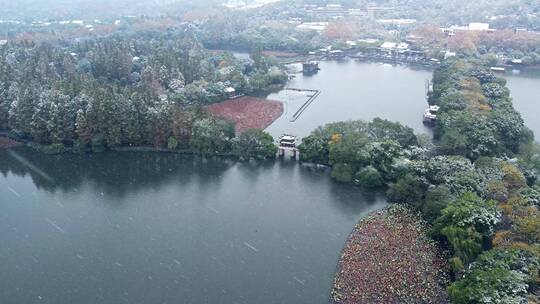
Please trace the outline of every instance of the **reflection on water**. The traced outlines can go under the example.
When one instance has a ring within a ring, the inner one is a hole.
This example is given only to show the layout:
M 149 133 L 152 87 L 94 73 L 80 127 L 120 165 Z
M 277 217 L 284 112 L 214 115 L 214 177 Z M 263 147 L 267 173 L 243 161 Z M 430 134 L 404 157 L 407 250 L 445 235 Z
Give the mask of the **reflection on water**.
M 355 188 L 333 182 L 325 171 L 288 162 L 240 163 L 228 160 L 156 153 L 110 153 L 82 155 L 46 156 L 22 147 L 10 151 L 0 151 L 0 244 L 0 259 L 3 265 L 0 275 L 0 303 L 253 303 L 327 303 L 332 278 L 341 248 L 352 226 L 369 211 L 383 207 L 386 203 L 380 195 L 363 193 Z
M 141 189 L 157 187 L 165 181 L 172 179 L 182 182 L 188 182 L 192 179 L 196 179 L 203 184 L 219 183 L 223 173 L 233 165 L 232 161 L 202 159 L 194 157 L 186 157 L 179 155 L 168 155 L 157 153 L 122 153 L 120 157 L 115 153 L 90 154 L 82 156 L 71 154 L 52 156 L 36 153 L 28 148 L 0 151 L 0 172 L 5 176 L 9 173 L 19 176 L 29 175 L 38 189 L 42 189 L 52 192 L 59 190 L 66 192 L 77 190 L 87 181 L 89 181 L 104 192 L 115 197 L 120 198 L 127 193 Z

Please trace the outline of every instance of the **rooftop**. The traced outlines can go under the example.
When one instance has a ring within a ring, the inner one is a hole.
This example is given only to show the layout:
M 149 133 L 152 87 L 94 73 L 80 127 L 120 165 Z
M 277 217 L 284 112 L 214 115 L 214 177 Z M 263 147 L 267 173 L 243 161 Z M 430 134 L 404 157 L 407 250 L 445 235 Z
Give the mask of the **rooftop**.
M 326 29 L 329 23 L 327 22 L 306 22 L 297 26 L 297 29 L 302 30 L 311 30 L 322 31 Z
M 399 43 L 391 42 L 384 42 L 380 47 L 384 49 L 393 49 L 404 50 L 408 49 L 409 45 L 408 44 L 403 42 Z

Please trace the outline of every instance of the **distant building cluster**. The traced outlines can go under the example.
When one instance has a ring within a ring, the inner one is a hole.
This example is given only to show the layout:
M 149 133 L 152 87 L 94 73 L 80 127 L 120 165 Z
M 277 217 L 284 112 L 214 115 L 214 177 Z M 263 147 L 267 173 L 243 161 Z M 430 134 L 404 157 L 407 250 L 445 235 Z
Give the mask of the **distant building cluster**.
M 489 24 L 487 23 L 482 23 L 475 22 L 471 23 L 467 24 L 469 25 L 463 26 L 453 25 L 453 26 L 446 28 L 441 28 L 442 31 L 448 35 L 451 36 L 455 35 L 457 32 L 472 31 L 495 31 L 495 29 L 491 29 Z
M 318 31 L 320 32 L 325 30 L 329 24 L 328 22 L 303 22 L 305 23 L 300 23 L 296 28 L 299 30 L 313 30 Z
M 379 47 L 384 50 L 395 51 L 404 51 L 409 49 L 409 44 L 402 42 L 398 43 L 390 42 L 385 42 Z
M 259 8 L 268 4 L 269 4 L 281 1 L 279 0 L 258 0 L 252 1 L 234 0 L 230 0 L 223 5 L 224 6 L 230 9 L 237 10 L 243 10 Z
M 341 4 L 328 4 L 325 6 L 309 5 L 309 4 L 304 6 L 308 13 L 314 14 L 331 16 L 336 17 L 343 17 L 349 14 L 347 10 L 343 8 Z
M 380 19 L 376 21 L 379 22 L 377 23 L 388 25 L 399 25 L 397 26 L 405 25 L 409 25 L 414 24 L 418 21 L 415 19 Z
M 336 18 L 342 18 L 346 16 L 353 16 L 374 17 L 375 13 L 381 10 L 386 10 L 389 8 L 368 6 L 366 9 L 356 8 L 345 8 L 340 4 L 328 4 L 324 6 L 320 6 L 313 4 L 305 4 L 304 9 L 309 13 L 313 15 L 323 16 Z

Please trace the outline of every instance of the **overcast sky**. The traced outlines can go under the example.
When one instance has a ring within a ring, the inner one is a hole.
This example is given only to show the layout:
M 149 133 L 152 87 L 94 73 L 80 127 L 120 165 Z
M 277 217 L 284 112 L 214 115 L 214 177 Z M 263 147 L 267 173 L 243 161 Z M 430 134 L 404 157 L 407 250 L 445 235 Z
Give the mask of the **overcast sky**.
M 161 12 L 172 7 L 176 8 L 189 5 L 201 5 L 219 1 L 217 0 L 0 0 L 0 17 L 3 19 L 25 18 L 32 19 L 57 18 L 78 17 L 109 17 L 128 14 L 152 14 Z

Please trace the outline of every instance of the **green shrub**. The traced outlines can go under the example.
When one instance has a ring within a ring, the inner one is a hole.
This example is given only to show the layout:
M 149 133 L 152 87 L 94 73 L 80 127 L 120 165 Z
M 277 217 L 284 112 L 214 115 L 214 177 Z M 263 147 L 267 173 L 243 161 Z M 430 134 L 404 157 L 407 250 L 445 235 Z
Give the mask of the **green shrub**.
M 373 139 L 379 141 L 386 139 L 394 140 L 400 144 L 400 146 L 405 147 L 413 146 L 418 144 L 418 140 L 414 133 L 414 130 L 397 122 L 394 122 L 387 120 L 379 118 L 375 118 L 372 122 L 369 122 L 368 127 L 369 136 Z
M 495 227 L 499 222 L 501 218 L 501 213 L 497 208 L 494 201 L 486 201 L 479 197 L 473 193 L 465 193 L 457 199 L 453 201 L 441 212 L 441 216 L 436 220 L 433 229 L 436 236 L 442 234 L 442 230 L 446 227 L 452 226 L 465 228 L 467 227 L 471 227 L 484 236 L 489 237 L 493 234 Z
M 55 155 L 57 154 L 61 154 L 65 153 L 66 150 L 64 145 L 60 143 L 54 143 L 56 144 L 51 144 L 43 148 L 43 152 L 47 154 Z
M 202 154 L 209 154 L 209 155 L 221 153 L 230 152 L 232 146 L 231 141 L 235 136 L 235 130 L 234 123 L 217 117 L 211 117 L 198 120 L 194 122 L 190 142 L 191 147 Z
M 336 163 L 332 168 L 331 176 L 339 182 L 348 183 L 352 182 L 353 179 L 354 169 L 352 166 L 346 163 Z
M 486 270 L 474 270 L 464 278 L 454 283 L 447 289 L 452 303 L 459 304 L 480 304 L 497 303 L 501 304 L 518 303 L 526 303 L 527 284 L 523 281 L 523 276 L 518 273 L 499 268 L 494 268 Z
M 451 258 L 450 257 L 449 262 L 450 268 L 452 272 L 453 273 L 455 274 L 460 272 L 464 270 L 464 266 L 463 262 L 460 257 L 455 256 Z
M 466 193 L 461 196 L 450 203 L 446 208 L 441 211 L 441 215 L 435 220 L 431 233 L 433 237 L 445 244 L 449 245 L 454 258 L 460 258 L 452 261 L 455 276 L 461 267 L 454 267 L 460 263 L 466 266 L 470 264 L 482 251 L 485 243 L 490 239 L 493 234 L 495 227 L 499 222 L 501 218 L 501 214 L 493 201 L 485 201 L 473 193 Z
M 509 196 L 509 192 L 506 186 L 502 181 L 494 180 L 488 183 L 485 191 L 486 193 L 486 198 L 489 199 L 494 200 L 498 202 L 503 202 L 507 201 Z
M 473 227 L 467 227 L 465 228 L 452 225 L 443 228 L 441 232 L 451 246 L 455 258 L 456 256 L 462 264 L 467 265 L 473 261 L 482 251 L 482 235 L 476 231 Z M 458 269 L 454 269 L 457 271 Z
M 417 177 L 411 174 L 407 174 L 394 183 L 390 184 L 387 194 L 388 197 L 391 202 L 406 203 L 416 205 L 422 200 L 424 193 L 426 187 L 421 180 Z
M 355 174 L 354 183 L 364 188 L 369 189 L 373 189 L 382 187 L 384 185 L 384 181 L 379 171 L 372 166 L 368 166 L 361 169 Z
M 420 209 L 424 217 L 424 219 L 431 223 L 437 219 L 441 215 L 441 211 L 449 204 L 452 198 L 451 193 L 449 188 L 445 186 L 438 186 L 428 190 L 426 193 L 424 202 Z
M 502 166 L 502 171 L 504 175 L 503 180 L 508 188 L 511 189 L 518 189 L 526 186 L 526 179 L 522 172 L 515 166 L 512 164 L 508 163 L 504 163 Z
M 251 129 L 245 131 L 239 136 L 233 140 L 233 153 L 237 156 L 245 158 L 268 159 L 275 158 L 278 149 L 276 145 L 272 136 L 268 133 L 262 130 L 258 129 Z
M 169 137 L 167 144 L 168 149 L 172 150 L 176 150 L 178 148 L 178 144 L 179 144 L 175 137 Z
M 539 264 L 538 257 L 531 253 L 523 250 L 505 250 L 495 249 L 482 253 L 466 272 L 464 276 L 449 286 L 448 291 L 451 299 L 453 303 L 499 303 L 503 304 L 518 303 L 526 303 L 527 291 L 528 283 L 536 278 Z

